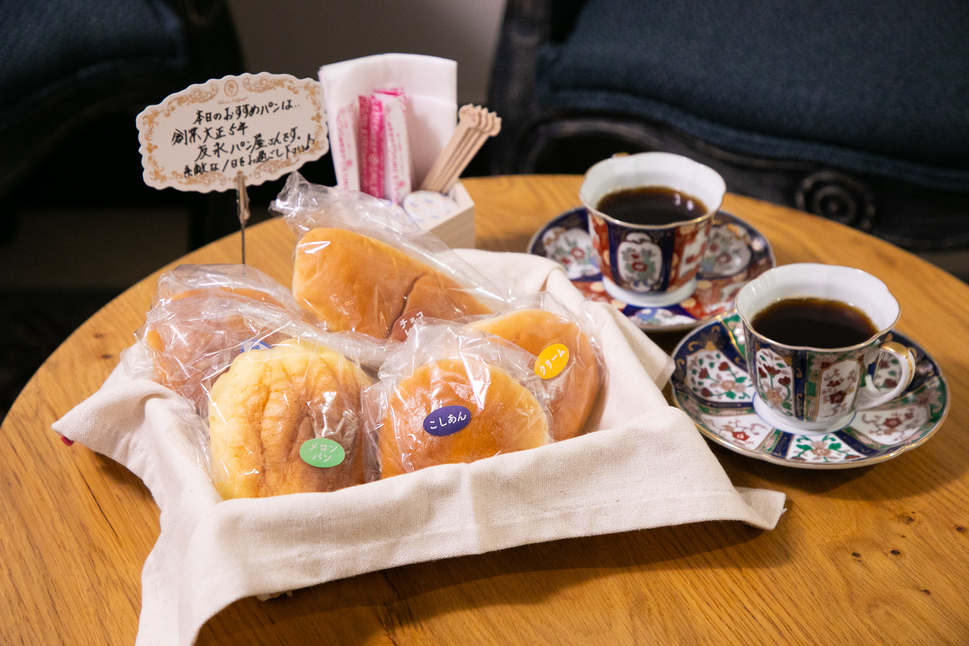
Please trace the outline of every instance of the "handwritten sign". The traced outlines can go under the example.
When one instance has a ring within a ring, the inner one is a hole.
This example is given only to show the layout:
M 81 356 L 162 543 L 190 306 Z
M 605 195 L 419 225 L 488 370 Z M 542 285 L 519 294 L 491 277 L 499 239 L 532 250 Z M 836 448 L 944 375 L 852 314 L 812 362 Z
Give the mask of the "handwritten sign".
M 241 172 L 246 185 L 257 185 L 295 170 L 306 162 L 320 158 L 329 150 L 322 84 L 312 79 L 297 79 L 289 75 L 260 73 L 224 77 L 193 86 L 171 95 L 161 104 L 147 107 L 137 118 L 145 182 L 156 188 L 174 187 L 179 190 L 205 192 L 235 189 Z

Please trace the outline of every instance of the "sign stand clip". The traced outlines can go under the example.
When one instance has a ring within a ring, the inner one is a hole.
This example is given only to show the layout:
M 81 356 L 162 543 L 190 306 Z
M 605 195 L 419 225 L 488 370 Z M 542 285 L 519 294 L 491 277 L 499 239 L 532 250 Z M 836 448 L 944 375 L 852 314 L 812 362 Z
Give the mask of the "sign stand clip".
M 240 224 L 241 238 L 241 264 L 245 265 L 246 261 L 245 232 L 246 224 L 250 216 L 249 203 L 244 176 L 241 171 L 237 174 L 236 181 L 238 211 L 238 216 Z

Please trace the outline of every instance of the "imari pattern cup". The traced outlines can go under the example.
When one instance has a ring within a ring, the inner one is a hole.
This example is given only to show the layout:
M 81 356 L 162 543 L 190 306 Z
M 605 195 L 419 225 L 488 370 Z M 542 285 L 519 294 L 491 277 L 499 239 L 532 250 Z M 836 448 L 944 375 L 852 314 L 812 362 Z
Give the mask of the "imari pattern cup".
M 900 314 L 899 304 L 881 280 L 861 270 L 847 267 L 806 263 L 780 266 L 766 272 L 742 288 L 736 301 L 746 340 L 746 358 L 750 377 L 755 390 L 754 409 L 760 417 L 778 429 L 794 432 L 827 432 L 843 428 L 851 423 L 856 411 L 878 406 L 895 398 L 908 386 L 914 374 L 915 356 L 912 350 L 891 340 L 891 332 Z M 821 348 L 787 345 L 765 337 L 750 325 L 759 312 L 778 301 L 793 298 L 822 298 L 846 303 L 864 312 L 879 330 L 866 341 L 849 347 Z M 873 376 L 879 365 L 893 365 L 883 383 L 875 383 Z
M 588 170 L 579 191 L 579 197 L 589 216 L 589 232 L 592 239 L 595 263 L 601 272 L 605 290 L 615 298 L 634 305 L 661 307 L 677 303 L 694 294 L 699 266 L 704 257 L 713 216 L 720 208 L 726 188 L 722 177 L 713 169 L 682 156 L 668 153 L 651 152 L 616 156 L 597 163 Z M 694 197 L 702 202 L 706 210 L 693 219 L 662 225 L 635 224 L 619 220 L 597 210 L 597 206 L 605 195 L 618 191 L 646 187 L 666 187 Z

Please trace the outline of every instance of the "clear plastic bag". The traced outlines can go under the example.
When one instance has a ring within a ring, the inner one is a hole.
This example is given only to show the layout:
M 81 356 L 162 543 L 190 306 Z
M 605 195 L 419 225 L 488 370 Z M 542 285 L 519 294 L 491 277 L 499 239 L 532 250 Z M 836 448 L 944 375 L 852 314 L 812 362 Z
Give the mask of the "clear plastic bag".
M 326 491 L 364 482 L 363 456 L 364 446 L 361 395 L 387 354 L 386 343 L 355 333 L 331 334 L 308 322 L 297 308 L 280 306 L 236 289 L 227 289 L 224 270 L 205 278 L 203 268 L 180 272 L 179 276 L 193 276 L 192 289 L 171 291 L 172 276 L 164 276 L 164 288 L 136 335 L 150 363 L 151 376 L 189 401 L 207 429 L 195 450 L 223 498 L 261 496 L 308 491 Z M 196 284 L 207 281 L 217 283 L 197 290 Z M 307 456 L 300 451 L 306 443 Z
M 189 400 L 203 417 L 207 412 L 208 392 L 215 380 L 239 353 L 253 347 L 272 344 L 293 336 L 291 329 L 298 320 L 287 310 L 227 291 L 213 290 L 193 294 L 158 304 L 148 312 L 145 323 L 135 335 L 144 344 L 154 369 L 155 380 Z
M 379 371 L 379 382 L 365 393 L 365 408 L 371 452 L 368 462 L 373 478 L 385 478 L 440 464 L 469 462 L 505 453 L 543 446 L 551 441 L 547 394 L 541 380 L 533 371 L 533 357 L 519 348 L 464 325 L 424 318 L 415 323 L 406 341 L 388 358 Z
M 547 291 L 516 299 L 511 307 L 496 314 L 472 320 L 470 324 L 478 330 L 501 337 L 532 354 L 536 373 L 542 378 L 550 398 L 549 406 L 552 417 L 552 436 L 558 442 L 584 433 L 604 379 L 604 365 L 601 352 L 591 331 L 592 321 L 585 316 L 573 312 Z
M 215 382 L 210 393 L 208 423 L 213 483 L 223 499 L 332 491 L 365 482 L 364 463 L 365 444 L 361 394 L 372 383 L 363 370 L 337 350 L 303 339 L 287 339 L 270 347 L 252 349 L 237 356 L 226 371 Z
M 146 322 L 136 333 L 136 338 L 143 343 L 152 363 L 155 380 L 180 394 L 194 404 L 203 417 L 207 409 L 207 394 L 213 382 L 237 354 L 254 346 L 271 345 L 287 338 L 308 338 L 327 343 L 333 336 L 324 333 L 315 316 L 300 309 L 290 291 L 259 270 L 242 265 L 215 264 L 211 265 L 182 265 L 160 276 L 152 307 L 146 315 Z M 340 346 L 351 351 L 356 361 L 375 368 L 379 366 L 387 352 L 386 346 L 366 336 L 348 333 L 338 342 Z
M 353 330 L 376 337 L 402 340 L 415 320 L 424 317 L 453 320 L 466 316 L 489 313 L 507 306 L 512 294 L 511 286 L 498 284 L 462 260 L 437 237 L 421 229 L 399 210 L 386 202 L 358 192 L 311 184 L 294 172 L 270 209 L 282 217 L 299 237 L 294 252 L 293 294 L 300 306 L 315 312 L 329 330 Z
M 259 270 L 247 265 L 237 264 L 183 264 L 161 275 L 158 280 L 157 287 L 152 306 L 167 303 L 174 299 L 187 297 L 212 289 L 224 290 L 243 296 L 296 311 L 301 311 L 290 290 Z

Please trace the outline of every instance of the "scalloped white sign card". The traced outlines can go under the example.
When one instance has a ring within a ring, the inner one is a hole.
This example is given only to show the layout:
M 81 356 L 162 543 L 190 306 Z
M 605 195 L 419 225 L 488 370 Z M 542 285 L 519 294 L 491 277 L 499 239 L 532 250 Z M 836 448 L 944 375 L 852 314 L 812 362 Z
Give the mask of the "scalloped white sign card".
M 259 73 L 213 79 L 168 96 L 161 104 L 146 107 L 137 117 L 144 182 L 158 189 L 170 187 L 185 191 L 210 192 L 237 189 L 240 173 L 246 185 L 258 185 L 298 169 L 305 162 L 318 159 L 328 151 L 327 122 L 322 86 L 318 81 L 281 74 Z

